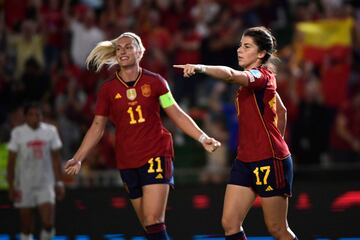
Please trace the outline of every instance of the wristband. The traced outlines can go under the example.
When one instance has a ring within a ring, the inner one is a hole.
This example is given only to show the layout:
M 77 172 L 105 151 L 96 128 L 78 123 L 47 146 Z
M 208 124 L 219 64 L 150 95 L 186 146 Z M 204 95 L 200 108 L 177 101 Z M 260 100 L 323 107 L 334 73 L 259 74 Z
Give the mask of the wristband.
M 202 145 L 208 137 L 204 132 L 198 139 L 198 140 Z
M 197 64 L 196 69 L 199 73 L 205 73 L 206 72 L 206 68 L 205 65 L 199 64 Z
M 80 164 L 81 166 L 82 162 L 82 161 L 74 159 L 73 157 L 71 160 L 74 160 L 78 163 L 76 164 Z

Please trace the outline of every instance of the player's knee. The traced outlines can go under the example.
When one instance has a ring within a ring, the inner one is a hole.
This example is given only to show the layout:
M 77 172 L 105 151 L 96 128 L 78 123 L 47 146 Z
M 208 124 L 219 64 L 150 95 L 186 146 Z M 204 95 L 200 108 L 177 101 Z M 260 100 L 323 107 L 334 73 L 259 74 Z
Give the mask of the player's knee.
M 44 230 L 49 231 L 49 232 L 53 229 L 54 225 L 51 221 L 44 221 L 43 224 L 43 226 L 42 226 Z
M 154 224 L 163 223 L 164 221 L 164 219 L 160 216 L 156 214 L 146 214 L 145 216 L 144 214 L 143 221 L 144 222 L 143 225 L 146 226 L 152 225 Z
M 221 221 L 222 225 L 223 228 L 226 233 L 229 232 L 238 232 L 241 226 L 241 223 L 235 221 L 231 218 L 227 217 L 222 217 Z
M 286 226 L 275 222 L 273 223 L 271 223 L 267 224 L 267 228 L 270 234 L 276 238 L 277 239 L 286 234 L 287 230 Z

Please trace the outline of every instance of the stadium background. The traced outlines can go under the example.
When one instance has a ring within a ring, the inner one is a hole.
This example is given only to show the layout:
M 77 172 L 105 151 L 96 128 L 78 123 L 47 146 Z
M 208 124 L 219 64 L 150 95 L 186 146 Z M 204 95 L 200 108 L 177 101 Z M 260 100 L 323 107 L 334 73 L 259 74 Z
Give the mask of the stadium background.
M 0 14 L 0 186 L 0 240 L 13 238 L 18 231 L 17 215 L 7 198 L 5 172 L 7 155 L 6 146 L 11 128 L 23 122 L 21 104 L 30 101 L 41 101 L 45 114 L 45 120 L 58 126 L 64 145 L 62 154 L 65 161 L 72 156 L 91 121 L 97 88 L 106 80 L 108 70 L 95 74 L 84 69 L 84 58 L 95 44 L 104 39 L 112 39 L 125 31 L 133 31 L 141 36 L 147 49 L 141 66 L 162 74 L 168 81 L 178 103 L 211 135 L 221 140 L 224 147 L 214 155 L 206 155 L 197 143 L 183 135 L 164 117 L 166 125 L 174 135 L 176 156 L 175 163 L 177 188 L 171 193 L 168 214 L 168 225 L 174 239 L 212 239 L 207 234 L 221 234 L 220 219 L 226 174 L 235 153 L 237 127 L 232 99 L 236 87 L 212 80 L 200 75 L 186 80 L 170 66 L 177 63 L 222 64 L 237 68 L 236 49 L 243 29 L 251 26 L 264 25 L 272 29 L 278 41 L 278 55 L 281 60 L 278 75 L 278 90 L 288 110 L 288 124 L 286 138 L 295 159 L 295 186 L 288 219 L 301 239 L 360 239 L 360 183 L 359 179 L 360 119 L 359 97 L 360 93 L 360 1 L 341 0 L 227 0 L 105 0 L 2 0 Z M 126 199 L 114 165 L 113 153 L 114 129 L 109 125 L 101 143 L 91 153 L 79 177 L 67 179 L 68 192 L 65 201 L 58 203 L 57 230 L 59 239 L 139 239 L 139 226 Z M 250 237 L 267 236 L 260 209 L 256 203 L 245 224 Z M 339 116 L 345 118 L 352 141 L 344 140 L 343 129 L 337 125 Z

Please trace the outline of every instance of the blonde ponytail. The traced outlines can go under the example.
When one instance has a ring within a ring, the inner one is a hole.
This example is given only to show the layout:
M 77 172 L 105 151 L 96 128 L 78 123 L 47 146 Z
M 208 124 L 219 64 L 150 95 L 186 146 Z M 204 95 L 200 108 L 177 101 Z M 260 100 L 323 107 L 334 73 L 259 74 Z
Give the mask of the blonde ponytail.
M 135 40 L 134 42 L 135 42 L 137 46 L 140 51 L 140 60 L 141 60 L 145 51 L 145 49 L 143 45 L 140 37 L 134 33 L 130 32 L 125 32 L 115 39 L 114 39 L 110 41 L 103 41 L 98 43 L 95 48 L 91 51 L 86 60 L 86 66 L 88 70 L 90 67 L 94 67 L 96 72 L 99 72 L 104 65 L 109 65 L 109 68 L 118 63 L 116 57 L 116 44 L 119 39 L 123 37 L 129 37 Z
M 99 72 L 104 65 L 109 65 L 109 67 L 113 66 L 113 65 L 117 64 L 116 55 L 116 50 L 115 43 L 116 39 L 115 39 L 111 41 L 103 41 L 98 43 L 95 48 L 91 51 L 86 60 L 86 66 L 88 70 L 92 65 L 94 67 L 96 72 Z

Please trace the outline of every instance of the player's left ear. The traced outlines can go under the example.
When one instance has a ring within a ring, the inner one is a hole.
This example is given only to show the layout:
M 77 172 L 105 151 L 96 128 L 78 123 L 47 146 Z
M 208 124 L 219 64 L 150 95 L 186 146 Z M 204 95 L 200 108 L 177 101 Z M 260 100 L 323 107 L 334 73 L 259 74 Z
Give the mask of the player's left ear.
M 140 62 L 141 58 L 141 52 L 142 51 L 138 50 L 136 52 L 136 57 Z
M 258 54 L 258 59 L 261 59 L 265 57 L 266 53 L 266 52 L 264 49 L 263 51 L 259 51 Z

